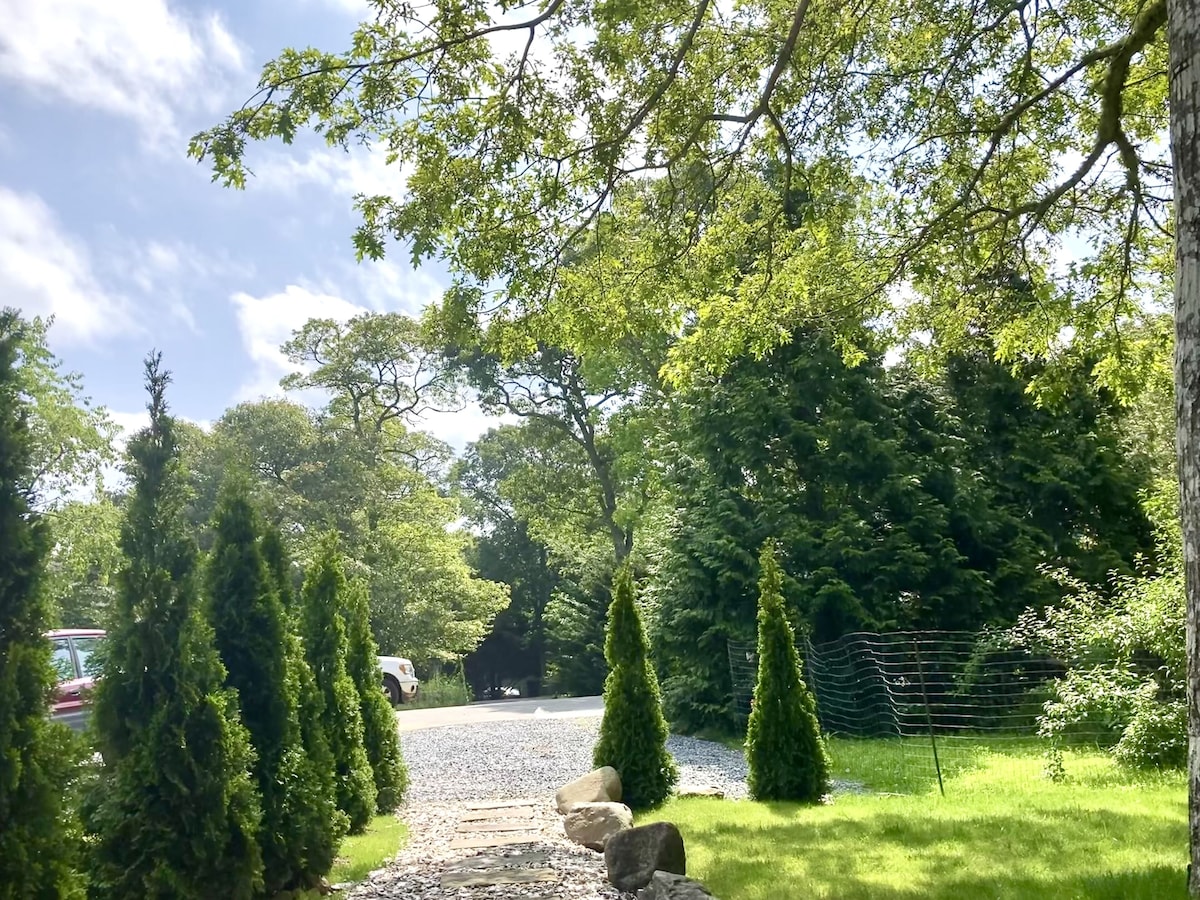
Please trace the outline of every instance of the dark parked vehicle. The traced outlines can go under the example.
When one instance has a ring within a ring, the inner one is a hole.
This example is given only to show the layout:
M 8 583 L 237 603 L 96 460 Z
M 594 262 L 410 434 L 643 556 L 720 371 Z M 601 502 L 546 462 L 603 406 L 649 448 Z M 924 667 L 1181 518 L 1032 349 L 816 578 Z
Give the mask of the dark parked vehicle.
M 89 694 L 93 688 L 98 671 L 98 658 L 93 662 L 93 655 L 98 649 L 105 636 L 105 631 L 94 629 L 63 629 L 48 632 L 47 637 L 53 644 L 52 662 L 58 678 L 54 701 L 51 710 L 52 718 L 70 726 L 74 730 L 81 731 L 86 727 L 89 716 Z

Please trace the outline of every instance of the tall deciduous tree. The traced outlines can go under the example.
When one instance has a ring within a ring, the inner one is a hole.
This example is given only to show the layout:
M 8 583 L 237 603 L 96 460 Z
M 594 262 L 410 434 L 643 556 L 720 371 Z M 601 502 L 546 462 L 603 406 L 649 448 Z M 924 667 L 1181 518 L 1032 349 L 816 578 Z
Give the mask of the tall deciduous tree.
M 1064 338 L 1098 351 L 1097 377 L 1118 385 L 1132 374 L 1120 332 L 1165 291 L 1174 243 L 1177 414 L 1193 668 L 1200 679 L 1200 453 L 1194 441 L 1200 348 L 1200 193 L 1196 142 L 1200 41 L 1196 0 L 1040 5 L 1000 2 L 831 4 L 751 2 L 730 9 L 706 0 L 647 5 L 615 16 L 606 4 L 553 0 L 527 16 L 458 3 L 393 10 L 362 26 L 350 50 L 340 54 L 289 50 L 264 68 L 258 97 L 191 145 L 228 185 L 246 183 L 245 143 L 315 127 L 334 144 L 376 139 L 413 171 L 404 195 L 359 197 L 364 222 L 354 240 L 361 255 L 379 257 L 389 236 L 410 240 L 415 259 L 440 253 L 453 264 L 458 282 L 447 297 L 459 316 L 535 316 L 555 297 L 571 346 L 610 342 L 646 316 L 694 326 L 679 354 L 720 361 L 741 348 L 766 349 L 782 340 L 800 317 L 857 307 L 857 320 L 887 308 L 885 285 L 908 281 L 917 292 L 899 318 L 952 344 L 981 330 L 991 333 L 1002 358 L 1054 353 Z M 612 223 L 603 214 L 612 209 L 650 219 L 639 240 L 572 272 L 559 263 Z M 1193 890 L 1200 897 L 1200 751 L 1193 753 Z M 1083 232 L 1089 246 L 1064 280 L 1054 278 L 1059 240 Z M 666 198 L 649 205 L 622 188 L 650 173 L 666 175 Z M 812 188 L 818 214 L 790 228 L 792 198 L 797 188 Z M 743 177 L 748 161 L 765 159 L 783 171 L 778 188 Z M 522 50 L 510 53 L 496 35 L 526 35 Z M 1200 701 L 1193 702 L 1190 731 L 1200 743 Z M 864 230 L 872 237 L 871 253 L 855 259 Z M 1009 291 L 1014 273 L 1034 290 Z M 727 278 L 733 259 L 750 278 Z
M 746 741 L 749 791 L 754 799 L 817 802 L 828 789 L 829 763 L 817 720 L 815 701 L 803 679 L 800 660 L 784 607 L 780 570 L 772 544 L 763 547 L 760 559 L 761 574 L 758 619 L 758 671 Z
M 621 776 L 623 802 L 635 809 L 655 807 L 668 798 L 678 778 L 678 769 L 666 746 L 668 730 L 663 714 L 657 680 L 650 663 L 647 641 L 635 600 L 632 574 L 627 564 L 618 571 L 610 608 L 605 653 L 609 668 L 604 691 L 604 709 L 599 738 L 594 750 L 594 762 L 597 767 L 612 766 Z
M 347 634 L 347 668 L 358 692 L 364 729 L 364 744 L 374 777 L 376 810 L 381 813 L 394 812 L 401 803 L 408 785 L 408 772 L 401 753 L 399 734 L 394 712 L 382 689 L 382 676 L 377 657 L 377 647 L 371 633 L 366 585 L 357 581 L 349 584 L 342 610 Z
M 105 667 L 95 693 L 94 723 L 103 766 L 85 811 L 92 856 L 89 868 L 96 896 L 116 898 L 250 898 L 262 889 L 262 856 L 257 840 L 262 815 L 250 771 L 255 755 L 238 713 L 236 692 L 225 686 L 225 673 L 199 603 L 198 551 L 183 518 L 187 487 L 181 470 L 172 417 L 168 413 L 164 393 L 169 379 L 155 353 L 145 363 L 151 425 L 131 439 L 129 472 L 133 485 L 121 536 L 126 560 L 107 644 Z
M 338 808 L 348 816 L 351 834 L 361 832 L 369 822 L 375 808 L 376 791 L 370 764 L 364 745 L 364 731 L 359 694 L 347 670 L 347 639 L 341 611 L 346 599 L 347 585 L 336 535 L 330 534 L 323 538 L 316 558 L 307 572 L 303 589 L 303 639 L 306 658 L 322 695 L 321 723 L 335 763 L 335 792 Z
M 289 639 L 290 624 L 261 547 L 261 527 L 243 481 L 231 477 L 224 489 L 213 524 L 215 540 L 208 566 L 208 617 L 215 635 L 215 644 L 227 671 L 226 684 L 237 691 L 242 717 L 255 751 L 253 771 L 261 800 L 263 816 L 258 836 L 263 855 L 264 888 L 269 894 L 291 887 L 308 887 L 317 884 L 333 862 L 327 849 L 336 845 L 338 822 L 328 779 L 322 779 L 315 762 L 306 755 L 301 739 L 298 678 L 289 653 L 300 651 L 298 645 Z
M 64 800 L 78 762 L 65 728 L 47 719 L 55 679 L 50 660 L 51 646 L 43 635 L 49 624 L 43 585 L 45 560 L 51 546 L 45 522 L 29 510 L 34 477 L 27 409 L 16 372 L 24 324 L 13 310 L 0 310 L 0 899 L 13 900 L 29 897 L 81 897 L 83 885 L 73 870 L 77 836 Z

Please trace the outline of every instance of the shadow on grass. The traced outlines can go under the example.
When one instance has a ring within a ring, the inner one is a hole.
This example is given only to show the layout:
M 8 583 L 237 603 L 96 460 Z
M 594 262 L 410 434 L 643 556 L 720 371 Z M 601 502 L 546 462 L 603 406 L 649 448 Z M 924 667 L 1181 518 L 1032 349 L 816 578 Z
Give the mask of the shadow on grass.
M 723 803 L 716 801 L 680 801 L 645 819 L 669 819 L 680 826 L 688 848 L 690 873 L 704 881 L 721 900 L 788 900 L 792 898 L 1098 898 L 1168 898 L 1185 896 L 1186 826 L 1177 803 L 1158 808 L 1152 803 L 1133 810 L 1117 810 L 1118 800 L 1109 803 L 1022 803 L 1002 812 L 924 800 L 873 798 L 859 803 L 815 808 L 783 804 Z

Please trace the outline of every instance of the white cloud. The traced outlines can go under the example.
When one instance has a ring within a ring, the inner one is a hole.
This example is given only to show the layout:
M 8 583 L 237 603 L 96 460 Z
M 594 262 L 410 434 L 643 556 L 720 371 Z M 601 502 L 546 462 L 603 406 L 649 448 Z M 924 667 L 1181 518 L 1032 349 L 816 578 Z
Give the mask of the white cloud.
M 51 209 L 36 194 L 15 192 L 0 185 L 0 296 L 5 304 L 13 305 L 28 315 L 55 316 L 54 338 L 67 343 L 87 343 L 119 334 L 139 332 L 126 298 L 105 288 L 97 279 L 87 247 L 71 235 L 64 232 Z
M 366 260 L 352 266 L 348 265 L 346 274 L 357 289 L 356 293 L 375 311 L 396 311 L 418 316 L 428 305 L 440 301 L 446 285 L 426 270 L 420 269 L 414 270 L 408 264 L 385 259 L 380 261 Z
M 238 392 L 237 400 L 251 400 L 280 395 L 279 380 L 294 369 L 280 350 L 280 346 L 311 318 L 329 318 L 344 321 L 368 310 L 336 296 L 318 293 L 297 285 L 288 285 L 282 292 L 258 298 L 245 293 L 237 293 L 232 297 L 244 345 L 255 370 Z
M 0 0 L 0 76 L 36 94 L 134 120 L 149 139 L 161 139 L 177 135 L 177 115 L 190 110 L 216 111 L 225 100 L 221 89 L 233 74 L 244 70 L 244 52 L 218 15 L 193 16 L 172 8 L 166 0 Z
M 304 154 L 296 152 L 272 151 L 253 164 L 254 180 L 250 183 L 283 193 L 293 193 L 303 186 L 315 185 L 348 200 L 356 194 L 402 196 L 411 168 L 397 163 L 387 164 L 385 151 L 357 146 L 349 150 L 332 147 L 313 149 Z
M 421 428 L 453 447 L 457 453 L 461 453 L 467 444 L 476 440 L 489 429 L 505 424 L 511 424 L 519 421 L 516 417 L 508 415 L 498 417 L 486 414 L 475 399 L 470 399 L 462 410 L 442 412 L 426 412 L 422 417 Z

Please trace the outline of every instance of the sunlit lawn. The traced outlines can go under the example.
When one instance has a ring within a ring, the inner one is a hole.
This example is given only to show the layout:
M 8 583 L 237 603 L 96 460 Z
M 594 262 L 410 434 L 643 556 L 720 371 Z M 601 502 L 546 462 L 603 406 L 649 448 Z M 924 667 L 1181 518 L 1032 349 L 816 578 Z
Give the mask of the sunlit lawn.
M 363 881 L 369 873 L 386 865 L 404 845 L 407 839 L 407 826 L 394 815 L 381 815 L 375 817 L 363 834 L 350 836 L 344 839 L 333 867 L 327 878 L 331 884 Z M 319 900 L 321 895 L 316 890 L 303 893 L 304 900 Z
M 687 846 L 689 874 L 704 881 L 721 900 L 786 900 L 790 898 L 1167 898 L 1184 896 L 1187 839 L 1185 778 L 1180 774 L 1130 776 L 1098 752 L 1069 752 L 1065 758 L 1066 780 L 1058 784 L 1043 777 L 1041 749 L 1027 743 L 996 745 L 946 743 L 942 748 L 946 796 L 940 796 L 921 744 L 877 741 L 834 741 L 831 747 L 835 778 L 860 782 L 877 791 L 905 794 L 838 795 L 832 805 L 812 807 L 744 801 L 681 800 L 639 818 L 642 823 L 666 818 L 680 826 Z

